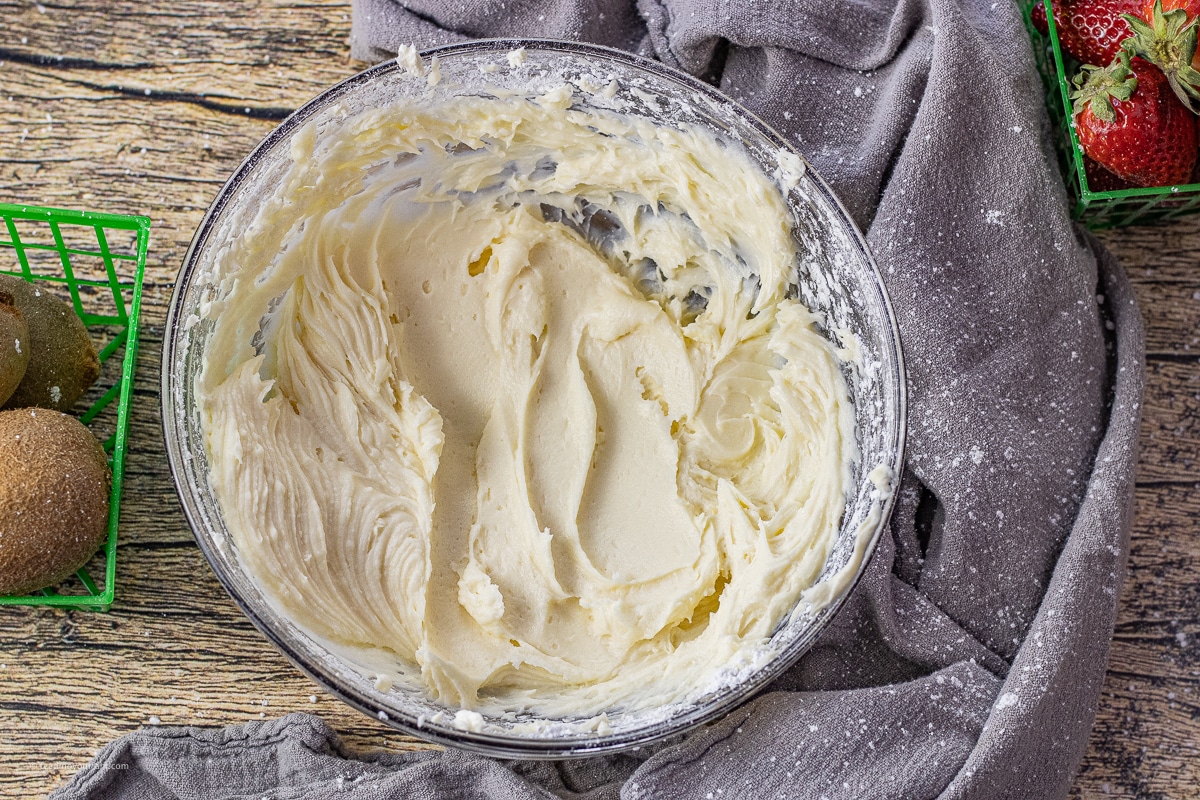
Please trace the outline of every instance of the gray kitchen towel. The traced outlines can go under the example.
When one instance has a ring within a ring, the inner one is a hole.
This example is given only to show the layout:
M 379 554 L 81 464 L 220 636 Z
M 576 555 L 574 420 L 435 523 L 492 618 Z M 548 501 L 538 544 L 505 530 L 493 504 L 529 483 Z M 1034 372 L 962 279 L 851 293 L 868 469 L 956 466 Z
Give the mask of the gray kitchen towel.
M 474 37 L 527 36 L 580 39 L 632 50 L 708 79 L 788 136 L 843 198 L 874 249 L 898 315 L 909 371 L 909 457 L 894 518 L 863 580 L 833 624 L 801 662 L 767 691 L 728 717 L 667 746 L 624 756 L 555 763 L 500 762 L 453 752 L 355 760 L 321 721 L 303 714 L 224 730 L 156 729 L 134 733 L 109 746 L 55 798 L 412 797 L 533 798 L 1058 798 L 1066 795 L 1088 738 L 1103 677 L 1128 544 L 1143 374 L 1141 320 L 1121 267 L 1069 221 L 1062 182 L 1049 147 L 1042 92 L 1017 7 L 1007 0 L 598 0 L 356 0 L 351 52 L 362 59 L 392 58 L 401 43 L 428 46 Z

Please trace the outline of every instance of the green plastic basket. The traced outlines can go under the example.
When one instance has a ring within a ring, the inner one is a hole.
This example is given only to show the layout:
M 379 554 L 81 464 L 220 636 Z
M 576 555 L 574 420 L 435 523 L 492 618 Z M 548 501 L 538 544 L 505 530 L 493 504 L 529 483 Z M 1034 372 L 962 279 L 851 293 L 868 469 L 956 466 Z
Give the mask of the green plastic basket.
M 32 605 L 78 607 L 107 611 L 114 599 L 117 535 L 130 407 L 138 344 L 138 323 L 150 224 L 149 218 L 4 204 L 0 204 L 0 272 L 40 283 L 72 304 L 97 346 L 102 371 L 98 380 L 76 407 L 80 418 L 97 436 L 109 457 L 113 475 L 107 541 L 99 553 L 70 580 L 31 596 L 0 596 L 0 605 Z
M 1049 0 L 1023 0 L 1024 19 L 1033 45 L 1033 51 L 1046 91 L 1046 101 L 1067 188 L 1073 204 L 1072 216 L 1091 229 L 1109 228 L 1169 219 L 1200 211 L 1200 184 L 1107 191 L 1090 190 L 1085 172 L 1083 155 L 1072 121 L 1069 77 L 1077 73 L 1080 65 L 1061 49 Z M 1040 2 L 1045 6 L 1048 20 L 1048 36 L 1044 36 L 1033 27 L 1030 17 L 1033 8 Z

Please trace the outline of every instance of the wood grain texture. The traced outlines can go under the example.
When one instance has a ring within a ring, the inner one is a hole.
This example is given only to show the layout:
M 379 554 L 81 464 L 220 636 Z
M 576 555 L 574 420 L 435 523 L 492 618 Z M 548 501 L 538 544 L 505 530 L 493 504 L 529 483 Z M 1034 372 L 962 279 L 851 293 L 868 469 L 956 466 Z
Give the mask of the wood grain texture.
M 83 2 L 0 2 L 0 184 L 4 201 L 147 215 L 154 219 L 144 295 L 144 327 L 135 391 L 118 557 L 117 600 L 110 614 L 10 607 L 0 608 L 0 728 L 0 799 L 42 796 L 76 772 L 106 742 L 146 724 L 228 724 L 301 710 L 321 714 L 351 747 L 401 749 L 424 746 L 351 709 L 319 689 L 267 643 L 226 595 L 196 547 L 174 494 L 162 444 L 157 387 L 162 331 L 175 274 L 204 211 L 231 172 L 277 121 L 315 94 L 364 66 L 348 62 L 349 3 Z
M 1122 261 L 1132 281 L 1146 326 L 1147 382 L 1141 435 L 1135 518 L 1129 564 L 1098 715 L 1073 794 L 1075 798 L 1116 797 L 1161 800 L 1200 796 L 1200 523 L 1200 275 L 1200 216 L 1168 224 L 1103 232 L 1099 238 Z
M 172 282 L 196 225 L 225 179 L 257 142 L 293 108 L 365 65 L 348 62 L 349 2 L 262 0 L 229 4 L 206 0 L 78 0 L 71 2 L 0 0 L 0 197 L 7 201 L 150 215 L 154 222 L 146 281 L 143 345 L 137 379 L 118 560 L 118 597 L 111 613 L 0 607 L 0 749 L 0 799 L 43 795 L 79 769 L 105 742 L 145 724 L 227 724 L 299 710 L 319 712 L 353 747 L 398 749 L 422 746 L 333 700 L 300 674 L 257 633 L 217 583 L 193 542 L 174 494 L 162 447 L 157 396 L 159 348 Z M 1129 269 L 1146 320 L 1149 366 L 1133 549 L 1100 710 L 1073 797 L 1193 798 L 1200 780 L 1200 460 L 1200 217 L 1168 225 L 1104 233 L 1101 238 Z

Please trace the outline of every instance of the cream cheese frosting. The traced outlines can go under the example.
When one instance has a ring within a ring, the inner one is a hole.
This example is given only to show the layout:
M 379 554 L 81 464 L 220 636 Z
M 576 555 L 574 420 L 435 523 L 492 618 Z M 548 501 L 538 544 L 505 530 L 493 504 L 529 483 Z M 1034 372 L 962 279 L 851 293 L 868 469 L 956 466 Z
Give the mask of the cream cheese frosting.
M 378 671 L 412 682 L 459 712 L 460 728 L 478 730 L 485 716 L 514 711 L 570 719 L 679 701 L 764 642 L 815 587 L 838 534 L 856 459 L 854 421 L 840 350 L 793 290 L 797 253 L 781 188 L 795 186 L 804 164 L 782 161 L 774 182 L 738 146 L 700 130 L 656 126 L 640 118 L 580 110 L 566 85 L 535 98 L 504 93 L 374 109 L 303 129 L 293 139 L 292 163 L 252 227 L 223 255 L 222 297 L 206 311 L 213 325 L 198 386 L 212 485 L 242 562 L 279 608 L 300 626 Z

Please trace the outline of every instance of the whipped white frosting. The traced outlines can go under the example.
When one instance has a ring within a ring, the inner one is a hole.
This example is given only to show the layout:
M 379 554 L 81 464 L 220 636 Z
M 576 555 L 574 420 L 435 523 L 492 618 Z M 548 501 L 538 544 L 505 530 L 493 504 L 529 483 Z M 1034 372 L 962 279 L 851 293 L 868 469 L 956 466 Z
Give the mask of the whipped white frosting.
M 702 131 L 657 127 L 641 119 L 574 110 L 569 86 L 539 96 L 470 97 L 367 111 L 295 135 L 291 167 L 249 231 L 223 256 L 222 297 L 206 311 L 214 326 L 198 386 L 213 487 L 243 563 L 277 605 L 299 625 L 376 669 L 419 681 L 434 698 L 462 709 L 455 724 L 475 731 L 485 714 L 522 711 L 561 719 L 676 702 L 763 643 L 800 600 L 835 596 L 816 584 L 838 534 L 855 459 L 854 420 L 838 353 L 790 287 L 797 258 L 782 192 L 739 148 Z M 803 164 L 781 164 L 782 184 L 792 186 Z

